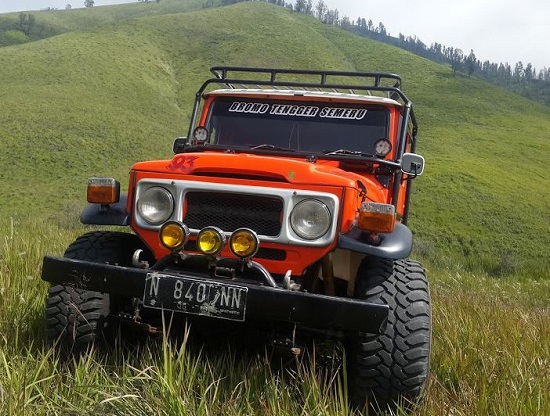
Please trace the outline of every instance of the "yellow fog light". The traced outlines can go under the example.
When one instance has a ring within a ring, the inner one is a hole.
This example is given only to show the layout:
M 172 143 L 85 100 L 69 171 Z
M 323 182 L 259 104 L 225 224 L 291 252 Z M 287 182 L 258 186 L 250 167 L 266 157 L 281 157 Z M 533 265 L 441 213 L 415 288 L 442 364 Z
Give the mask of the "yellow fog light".
M 254 256 L 257 252 L 259 248 L 259 241 L 258 237 L 255 232 L 249 229 L 242 228 L 237 230 L 231 235 L 230 240 L 230 248 L 232 253 L 238 257 L 243 258 L 249 258 Z
M 186 243 L 188 239 L 189 235 L 189 231 L 188 227 L 184 224 L 176 221 L 169 221 L 164 224 L 161 228 L 159 232 L 160 243 L 161 242 L 163 246 L 170 250 L 176 251 L 182 249 Z
M 221 230 L 215 227 L 207 227 L 200 231 L 197 237 L 197 246 L 199 251 L 206 255 L 215 255 L 222 251 L 226 241 L 226 239 Z

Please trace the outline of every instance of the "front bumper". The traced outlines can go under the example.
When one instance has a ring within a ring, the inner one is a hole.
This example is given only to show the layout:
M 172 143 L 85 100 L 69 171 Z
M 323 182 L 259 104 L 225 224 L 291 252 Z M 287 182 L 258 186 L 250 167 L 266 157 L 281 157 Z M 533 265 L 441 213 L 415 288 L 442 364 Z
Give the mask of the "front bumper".
M 333 297 L 247 283 L 239 279 L 238 284 L 248 288 L 246 320 L 258 322 L 285 322 L 312 329 L 351 332 L 379 333 L 388 316 L 388 307 L 359 300 L 340 297 Z M 118 295 L 128 298 L 143 298 L 147 276 L 153 270 L 117 266 L 64 258 L 46 256 L 43 262 L 42 279 L 51 283 L 72 286 L 76 288 Z M 216 283 L 216 280 L 193 274 L 179 274 L 172 272 L 162 272 L 169 275 L 198 278 L 210 283 Z

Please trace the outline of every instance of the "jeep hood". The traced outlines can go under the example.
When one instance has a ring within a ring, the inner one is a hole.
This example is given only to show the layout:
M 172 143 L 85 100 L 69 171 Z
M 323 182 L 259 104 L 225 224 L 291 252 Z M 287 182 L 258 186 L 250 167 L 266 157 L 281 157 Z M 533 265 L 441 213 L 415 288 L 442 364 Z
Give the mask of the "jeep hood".
M 363 176 L 340 169 L 336 161 L 320 160 L 314 163 L 301 159 L 248 154 L 231 154 L 211 152 L 197 153 L 177 154 L 172 160 L 141 162 L 134 165 L 133 169 L 137 171 L 158 173 L 205 176 L 231 177 L 261 181 L 264 180 L 290 183 L 296 185 L 324 185 L 357 188 L 357 181 L 370 188 L 379 188 L 380 185 Z

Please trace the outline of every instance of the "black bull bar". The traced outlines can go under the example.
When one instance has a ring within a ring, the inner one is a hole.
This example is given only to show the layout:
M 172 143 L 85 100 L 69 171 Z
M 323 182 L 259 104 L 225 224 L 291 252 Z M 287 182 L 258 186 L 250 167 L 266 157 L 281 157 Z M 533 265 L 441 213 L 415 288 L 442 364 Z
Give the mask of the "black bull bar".
M 348 332 L 380 333 L 382 327 L 386 322 L 388 314 L 388 306 L 370 303 L 359 300 L 340 297 L 335 297 L 257 285 L 239 281 L 239 285 L 248 287 L 246 310 L 247 319 L 259 322 L 286 322 L 309 328 L 335 330 Z M 43 263 L 42 279 L 51 283 L 70 286 L 81 289 L 119 295 L 129 298 L 143 298 L 147 276 L 152 270 L 118 266 L 65 258 L 45 256 Z M 209 283 L 217 283 L 215 280 L 194 274 L 167 272 L 166 274 L 185 277 L 199 278 Z

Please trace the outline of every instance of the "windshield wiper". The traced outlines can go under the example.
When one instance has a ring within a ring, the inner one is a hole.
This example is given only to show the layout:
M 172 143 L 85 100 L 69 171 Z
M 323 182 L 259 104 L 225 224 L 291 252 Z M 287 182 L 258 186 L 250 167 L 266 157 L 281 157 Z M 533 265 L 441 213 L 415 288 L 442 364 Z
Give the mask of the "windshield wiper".
M 350 155 L 354 156 L 371 157 L 375 157 L 374 155 L 358 151 L 354 151 L 345 149 L 338 149 L 340 150 L 328 151 L 322 152 L 326 155 Z
M 284 151 L 295 152 L 295 150 L 293 149 L 282 147 L 275 146 L 270 144 L 262 144 L 260 145 L 250 146 L 251 151 L 252 150 L 267 150 Z

